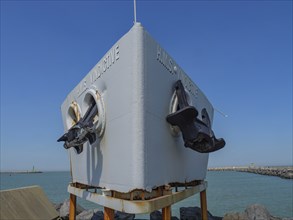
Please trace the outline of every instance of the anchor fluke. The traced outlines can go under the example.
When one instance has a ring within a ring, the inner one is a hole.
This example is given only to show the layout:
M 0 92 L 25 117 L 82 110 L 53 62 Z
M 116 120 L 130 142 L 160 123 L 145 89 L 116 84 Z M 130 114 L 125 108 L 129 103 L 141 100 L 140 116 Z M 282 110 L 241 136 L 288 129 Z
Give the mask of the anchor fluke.
M 178 80 L 175 85 L 176 94 L 178 99 L 179 108 L 176 112 L 169 114 L 166 118 L 167 122 L 174 126 L 178 126 L 181 130 L 185 146 L 194 150 L 201 153 L 208 153 L 216 151 L 224 147 L 225 146 L 225 142 L 223 138 L 217 139 L 214 134 L 211 128 L 211 124 L 209 116 L 207 111 L 204 107 L 201 111 L 201 121 L 198 117 L 198 111 L 195 107 L 188 104 L 186 94 L 183 86 L 181 80 Z

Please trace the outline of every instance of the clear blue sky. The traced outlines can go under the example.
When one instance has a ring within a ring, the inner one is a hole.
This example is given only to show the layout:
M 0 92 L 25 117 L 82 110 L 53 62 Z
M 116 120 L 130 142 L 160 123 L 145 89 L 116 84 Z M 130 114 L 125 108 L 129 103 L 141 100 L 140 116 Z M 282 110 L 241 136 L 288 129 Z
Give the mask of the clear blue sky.
M 258 165 L 285 165 L 292 164 L 292 1 L 141 1 L 137 0 L 137 18 L 148 31 L 169 53 L 203 91 L 216 108 L 226 113 L 227 119 L 216 112 L 214 120 L 214 129 L 217 136 L 226 138 L 227 144 L 224 149 L 210 155 L 209 166 L 247 165 L 253 162 Z M 55 142 L 63 132 L 63 128 L 60 109 L 61 104 L 67 95 L 117 40 L 130 29 L 133 23 L 133 1 L 5 1 L 1 0 L 1 170 L 24 170 L 31 169 L 33 165 L 39 170 L 69 170 L 69 162 L 66 151 L 61 143 Z

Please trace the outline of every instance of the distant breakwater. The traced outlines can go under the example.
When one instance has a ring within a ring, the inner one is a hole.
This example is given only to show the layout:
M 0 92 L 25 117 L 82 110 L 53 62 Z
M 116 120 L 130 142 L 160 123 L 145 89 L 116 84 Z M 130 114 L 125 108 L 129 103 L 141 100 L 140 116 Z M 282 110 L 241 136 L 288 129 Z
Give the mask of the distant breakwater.
M 33 174 L 44 173 L 41 171 L 7 171 L 3 172 L 0 172 L 0 173 L 7 174 L 11 174 L 9 175 L 16 174 Z
M 212 168 L 208 168 L 208 171 L 230 171 L 245 172 L 257 174 L 272 176 L 276 176 L 287 179 L 293 179 L 293 168 L 292 166 L 284 167 L 272 167 L 266 166 L 268 167 L 222 167 Z

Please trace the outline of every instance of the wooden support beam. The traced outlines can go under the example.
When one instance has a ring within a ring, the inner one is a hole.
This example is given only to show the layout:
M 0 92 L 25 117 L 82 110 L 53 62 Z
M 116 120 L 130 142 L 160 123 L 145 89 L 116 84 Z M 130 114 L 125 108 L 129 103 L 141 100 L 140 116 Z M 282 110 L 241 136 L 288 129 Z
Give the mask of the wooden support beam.
M 72 194 L 70 194 L 70 200 L 69 215 L 69 220 L 75 220 L 76 218 L 76 195 Z
M 208 220 L 207 206 L 206 191 L 207 190 L 204 190 L 200 192 L 200 196 L 201 210 L 202 220 Z
M 104 220 L 114 220 L 115 212 L 113 209 L 106 207 L 104 207 Z
M 171 220 L 171 206 L 167 206 L 163 208 L 162 211 L 162 219 L 165 220 Z

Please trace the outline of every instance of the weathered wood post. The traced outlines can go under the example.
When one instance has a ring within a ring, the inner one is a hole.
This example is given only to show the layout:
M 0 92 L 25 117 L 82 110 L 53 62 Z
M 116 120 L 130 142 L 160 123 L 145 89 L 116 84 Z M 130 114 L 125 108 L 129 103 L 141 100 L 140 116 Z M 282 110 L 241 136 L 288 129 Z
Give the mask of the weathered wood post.
M 206 189 L 200 192 L 200 194 L 201 211 L 202 216 L 202 220 L 208 220 L 207 207 L 206 191 Z
M 115 212 L 113 209 L 106 207 L 104 207 L 104 220 L 114 220 Z
M 171 206 L 167 206 L 163 208 L 162 209 L 162 219 L 165 220 L 171 220 Z
M 76 195 L 72 194 L 70 194 L 70 200 L 69 215 L 69 220 L 75 220 L 76 218 Z

